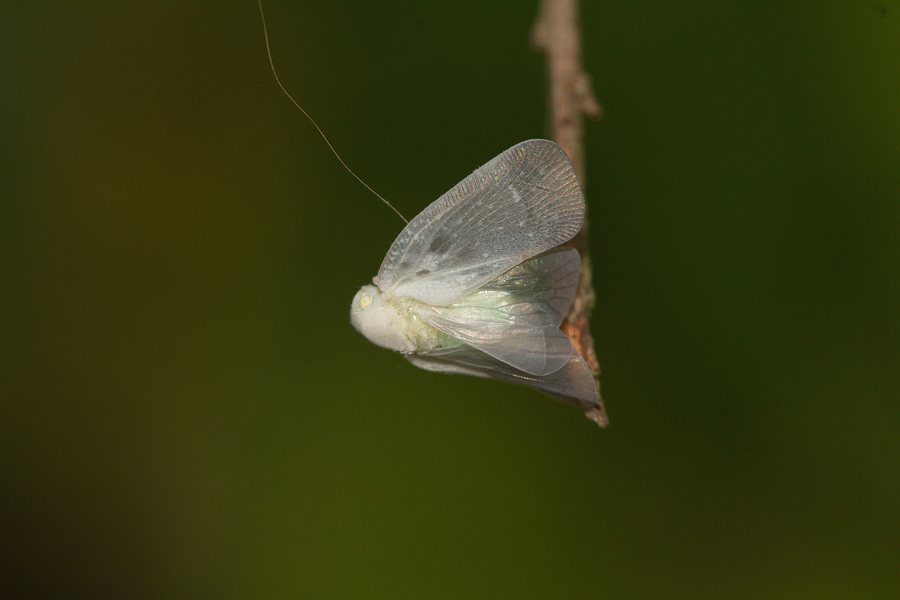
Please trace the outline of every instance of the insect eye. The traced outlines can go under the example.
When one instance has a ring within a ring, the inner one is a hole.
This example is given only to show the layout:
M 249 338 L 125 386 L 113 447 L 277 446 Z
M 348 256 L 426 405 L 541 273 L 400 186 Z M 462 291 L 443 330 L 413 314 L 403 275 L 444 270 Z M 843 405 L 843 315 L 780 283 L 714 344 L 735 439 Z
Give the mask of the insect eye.
M 371 305 L 372 301 L 371 297 L 368 295 L 362 295 L 359 300 L 359 305 L 360 309 L 366 309 Z

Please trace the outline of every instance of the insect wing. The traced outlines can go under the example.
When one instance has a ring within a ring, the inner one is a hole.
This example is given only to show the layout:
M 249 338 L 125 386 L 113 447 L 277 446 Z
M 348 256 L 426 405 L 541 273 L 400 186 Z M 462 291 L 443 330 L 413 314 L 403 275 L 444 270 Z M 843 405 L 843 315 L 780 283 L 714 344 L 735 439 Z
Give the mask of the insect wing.
M 545 140 L 529 140 L 514 146 L 488 162 L 426 208 L 407 225 L 390 248 L 374 281 L 382 291 L 390 291 L 396 296 L 412 298 L 431 305 L 447 306 L 479 288 L 521 262 L 566 242 L 580 230 L 584 217 L 584 200 L 573 169 L 564 151 L 555 143 Z
M 551 315 L 556 326 L 560 324 L 567 313 L 573 301 L 580 276 L 581 260 L 577 250 L 570 248 L 557 248 L 530 259 L 511 269 L 496 279 L 486 284 L 476 294 L 483 295 L 509 293 L 514 294 L 519 301 L 527 301 L 540 304 L 541 310 Z
M 574 352 L 562 368 L 546 376 L 533 376 L 518 370 L 474 348 L 462 345 L 457 347 L 439 349 L 427 354 L 411 354 L 406 357 L 410 362 L 419 367 L 431 371 L 466 374 L 524 384 L 539 390 L 562 402 L 580 405 L 585 408 L 600 408 L 599 398 L 594 380 L 587 365 L 581 356 Z
M 580 273 L 580 260 L 578 252 L 572 249 L 559 249 L 531 259 L 515 267 L 495 280 L 450 306 L 421 306 L 415 311 L 423 320 L 443 333 L 463 342 L 518 370 L 533 376 L 544 376 L 562 368 L 574 353 L 571 343 L 558 327 L 572 302 Z

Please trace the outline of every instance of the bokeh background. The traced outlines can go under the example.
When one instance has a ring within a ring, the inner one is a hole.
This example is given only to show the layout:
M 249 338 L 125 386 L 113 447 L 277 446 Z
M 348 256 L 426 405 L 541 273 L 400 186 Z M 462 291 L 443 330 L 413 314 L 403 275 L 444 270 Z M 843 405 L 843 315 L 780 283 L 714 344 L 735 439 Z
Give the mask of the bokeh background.
M 587 127 L 587 184 L 597 300 L 593 322 L 611 425 L 603 432 L 574 409 L 516 385 L 423 372 L 363 339 L 347 322 L 350 299 L 373 275 L 403 223 L 341 168 L 313 128 L 278 90 L 269 69 L 257 5 L 246 2 L 3 2 L 0 6 L 0 458 L 2 466 L 2 586 L 7 598 L 897 598 L 900 589 L 900 2 L 584 2 L 584 61 L 607 115 Z M 537 9 L 533 2 L 270 2 L 265 3 L 274 55 L 282 79 L 361 177 L 411 217 L 476 167 L 518 141 L 546 135 L 544 61 L 526 42 Z

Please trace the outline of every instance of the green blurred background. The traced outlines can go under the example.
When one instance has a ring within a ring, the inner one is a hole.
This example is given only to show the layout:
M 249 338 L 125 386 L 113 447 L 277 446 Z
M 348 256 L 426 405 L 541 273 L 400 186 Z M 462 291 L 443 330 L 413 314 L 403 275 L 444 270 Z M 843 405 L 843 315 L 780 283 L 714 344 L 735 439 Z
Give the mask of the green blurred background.
M 374 274 L 402 223 L 341 168 L 313 128 L 277 89 L 268 66 L 257 5 L 247 2 L 3 2 L 0 6 L 0 458 L 2 466 L 2 585 L 9 597 L 204 598 L 897 598 L 900 590 L 900 2 L 584 2 L 584 60 L 607 116 L 587 126 L 587 186 L 597 298 L 593 322 L 611 425 L 603 432 L 575 410 L 522 387 L 421 371 L 363 339 L 347 322 L 350 299 Z M 359 175 L 411 217 L 476 167 L 519 140 L 546 136 L 544 64 L 526 43 L 537 6 L 531 2 L 265 2 L 274 57 L 284 82 Z

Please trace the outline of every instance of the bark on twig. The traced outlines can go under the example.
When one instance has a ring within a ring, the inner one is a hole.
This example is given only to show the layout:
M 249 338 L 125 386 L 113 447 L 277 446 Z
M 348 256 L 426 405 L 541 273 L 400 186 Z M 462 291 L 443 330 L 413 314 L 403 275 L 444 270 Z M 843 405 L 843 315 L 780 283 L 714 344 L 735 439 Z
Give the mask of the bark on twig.
M 550 106 L 549 108 L 553 140 L 563 148 L 572 162 L 581 185 L 584 190 L 583 115 L 599 118 L 602 111 L 593 94 L 589 79 L 582 69 L 578 0 L 541 0 L 539 12 L 532 34 L 532 46 L 546 52 L 547 59 Z M 595 298 L 591 282 L 591 264 L 587 243 L 587 220 L 582 230 L 569 244 L 580 252 L 582 259 L 581 277 L 573 304 L 561 327 L 590 367 L 599 393 L 599 378 L 600 370 L 589 326 L 589 317 Z M 601 399 L 600 408 L 585 406 L 586 415 L 603 427 L 609 422 Z

